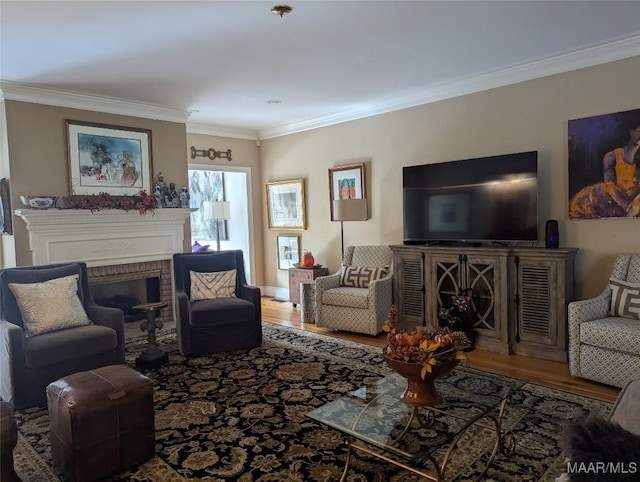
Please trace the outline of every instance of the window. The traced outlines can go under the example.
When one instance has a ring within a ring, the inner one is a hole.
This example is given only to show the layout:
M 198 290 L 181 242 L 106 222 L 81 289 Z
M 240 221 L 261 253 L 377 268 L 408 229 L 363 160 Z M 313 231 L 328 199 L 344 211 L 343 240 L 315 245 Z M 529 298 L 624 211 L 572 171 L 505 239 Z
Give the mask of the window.
M 199 209 L 191 214 L 191 233 L 192 241 L 198 241 L 201 245 L 203 241 L 215 241 L 217 238 L 216 228 L 220 226 L 220 240 L 228 241 L 228 223 L 227 219 L 217 224 L 214 220 L 204 220 L 203 202 L 208 201 L 226 201 L 225 190 L 225 176 L 223 172 L 210 170 L 201 170 L 189 169 L 190 207 Z

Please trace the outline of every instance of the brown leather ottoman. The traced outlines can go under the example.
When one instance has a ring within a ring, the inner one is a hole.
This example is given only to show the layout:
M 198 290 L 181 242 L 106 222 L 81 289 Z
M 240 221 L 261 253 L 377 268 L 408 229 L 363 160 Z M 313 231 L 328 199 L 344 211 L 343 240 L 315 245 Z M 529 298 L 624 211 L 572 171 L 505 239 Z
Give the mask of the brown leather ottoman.
M 21 480 L 17 476 L 14 469 L 13 450 L 17 443 L 17 428 L 11 404 L 5 401 L 0 401 L 0 481 L 12 482 Z
M 67 376 L 48 385 L 47 394 L 51 436 L 51 450 L 54 463 L 60 468 L 68 480 L 89 481 L 101 479 L 120 472 L 154 457 L 155 451 L 155 435 L 153 393 L 152 383 L 149 378 L 124 365 L 112 365 Z

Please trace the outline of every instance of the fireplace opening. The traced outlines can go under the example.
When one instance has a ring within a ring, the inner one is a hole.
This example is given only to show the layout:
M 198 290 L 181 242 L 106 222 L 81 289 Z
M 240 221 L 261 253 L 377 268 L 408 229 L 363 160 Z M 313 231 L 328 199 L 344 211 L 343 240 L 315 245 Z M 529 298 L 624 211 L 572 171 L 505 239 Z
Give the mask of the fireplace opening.
M 139 304 L 160 301 L 160 270 L 150 270 L 152 271 L 119 274 L 94 277 L 89 280 L 91 292 L 96 304 L 103 306 L 121 309 L 124 313 L 124 321 L 127 323 L 145 319 L 145 314 L 134 311 L 133 307 Z

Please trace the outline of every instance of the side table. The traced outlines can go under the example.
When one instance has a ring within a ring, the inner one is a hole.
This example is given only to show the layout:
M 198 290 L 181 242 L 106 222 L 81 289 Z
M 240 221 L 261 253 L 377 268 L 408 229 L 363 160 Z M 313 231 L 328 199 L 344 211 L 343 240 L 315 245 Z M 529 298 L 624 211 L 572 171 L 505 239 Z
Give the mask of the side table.
M 160 330 L 163 326 L 162 322 L 155 320 L 161 309 L 169 305 L 165 302 L 154 302 L 134 306 L 133 309 L 138 312 L 142 313 L 146 316 L 146 321 L 142 322 L 140 327 L 141 331 L 147 331 L 147 338 L 148 342 L 147 346 L 144 350 L 136 359 L 136 366 L 143 368 L 157 368 L 168 361 L 168 355 L 159 348 L 156 341 L 156 330 Z
M 301 302 L 300 297 L 300 283 L 304 281 L 312 281 L 321 276 L 328 276 L 330 271 L 325 267 L 319 267 L 305 268 L 299 267 L 301 268 L 289 268 L 289 300 L 293 305 L 294 308 Z

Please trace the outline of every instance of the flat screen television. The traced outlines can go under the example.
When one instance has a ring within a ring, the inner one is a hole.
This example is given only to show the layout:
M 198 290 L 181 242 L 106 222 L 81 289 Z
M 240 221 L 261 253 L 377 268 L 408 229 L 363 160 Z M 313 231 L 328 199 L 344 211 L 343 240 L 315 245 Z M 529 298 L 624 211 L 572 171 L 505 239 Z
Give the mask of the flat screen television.
M 538 217 L 537 206 L 538 192 L 537 169 L 537 151 L 526 152 L 415 166 L 403 167 L 404 242 L 410 244 L 480 243 L 490 241 L 504 242 L 525 241 L 538 241 Z

